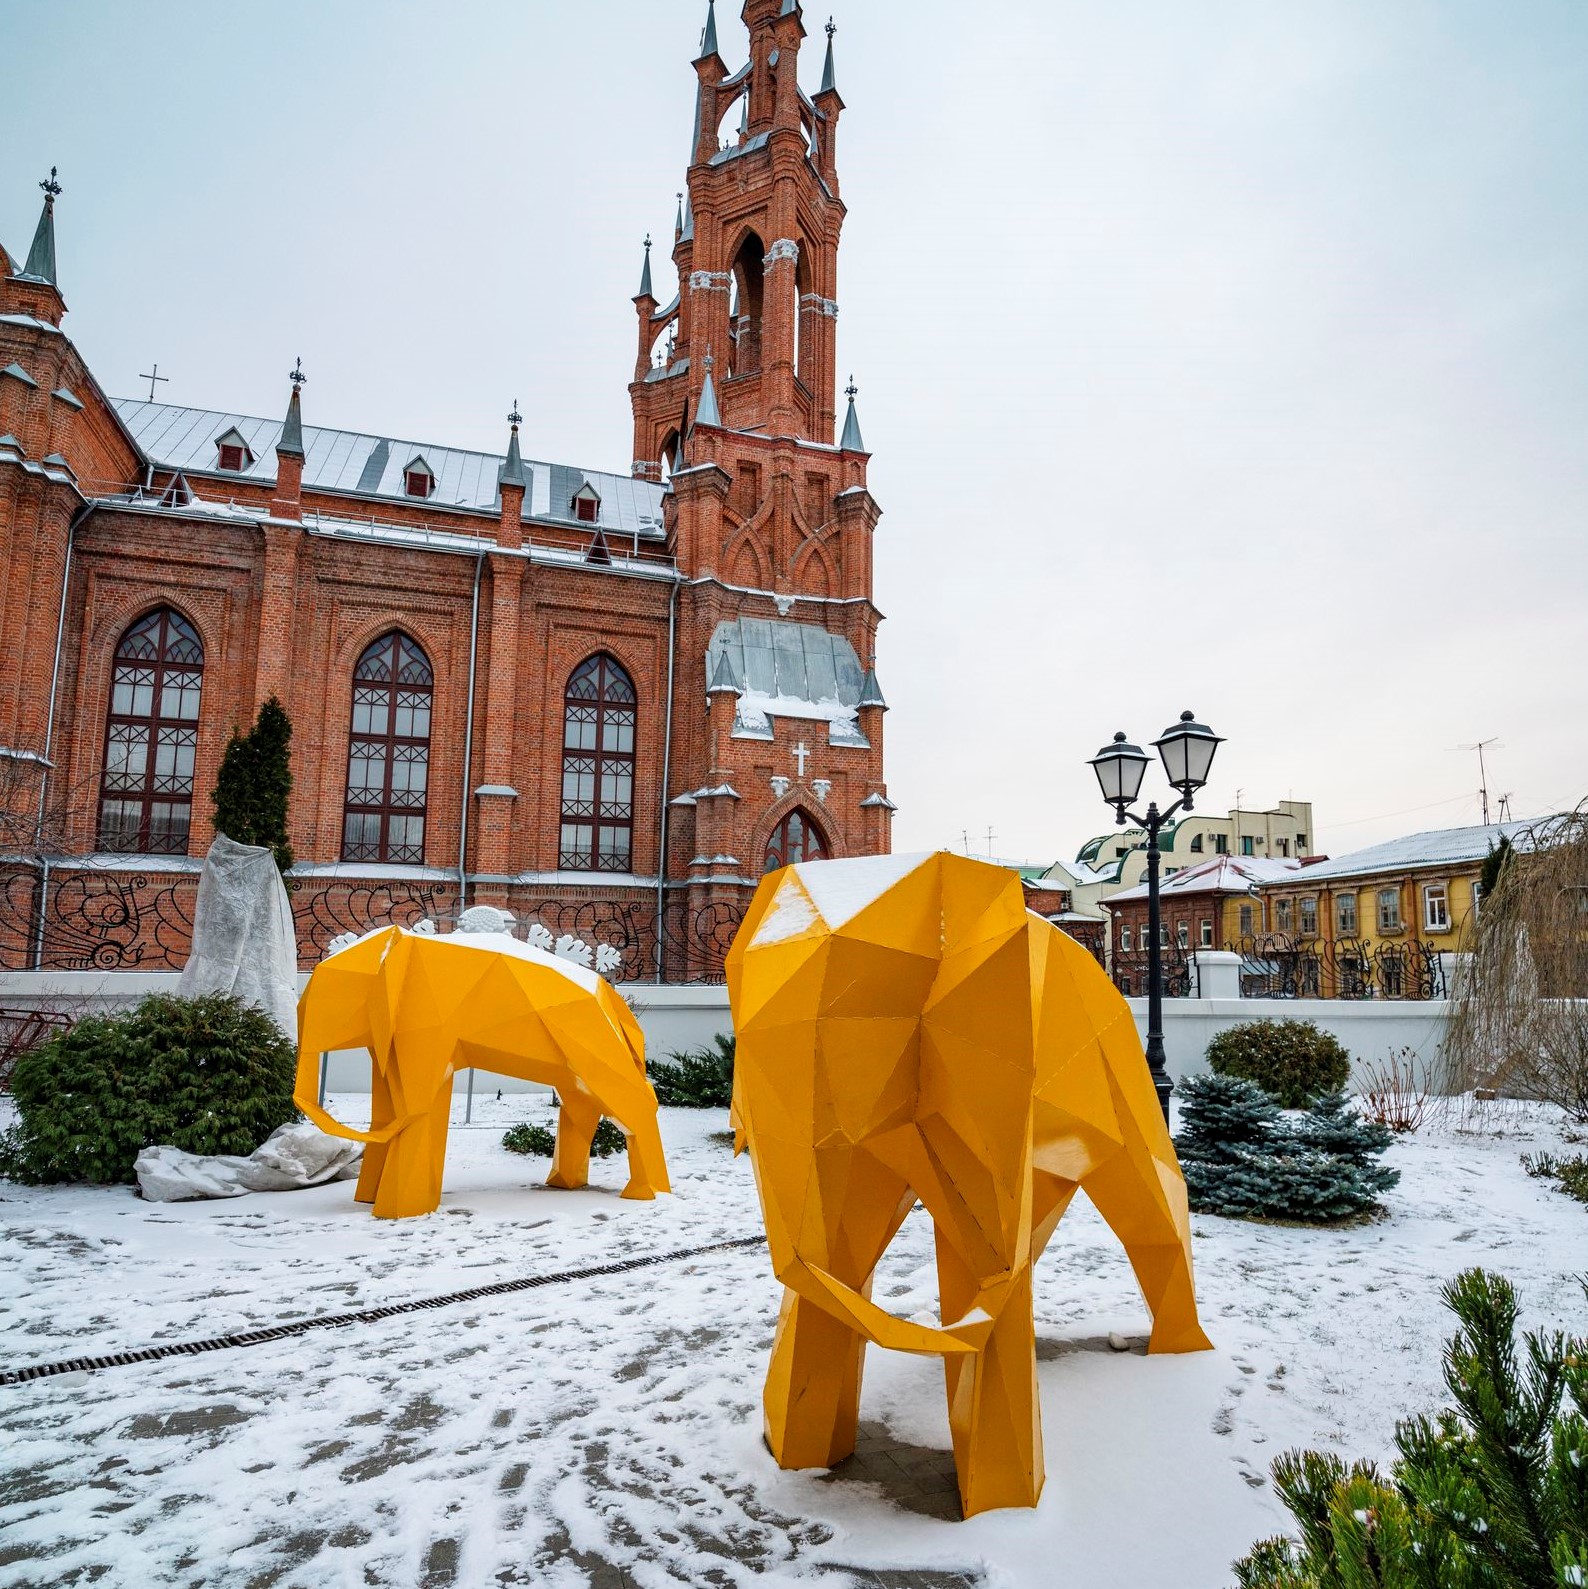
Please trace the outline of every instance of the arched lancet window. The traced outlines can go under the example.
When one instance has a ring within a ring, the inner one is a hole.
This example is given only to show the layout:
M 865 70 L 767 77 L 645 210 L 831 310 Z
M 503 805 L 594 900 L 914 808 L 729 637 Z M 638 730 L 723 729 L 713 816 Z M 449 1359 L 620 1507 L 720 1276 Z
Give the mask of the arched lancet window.
M 126 853 L 185 854 L 188 848 L 204 656 L 202 643 L 190 622 L 166 607 L 145 616 L 125 632 L 116 650 L 108 715 L 97 843 L 101 849 Z
M 583 662 L 571 675 L 565 692 L 563 773 L 559 857 L 559 870 L 626 872 L 632 867 L 634 765 L 637 698 L 631 678 L 612 657 L 599 653 Z
M 805 811 L 797 809 L 790 812 L 782 819 L 769 837 L 763 865 L 763 872 L 771 872 L 784 866 L 831 858 L 824 835 Z
M 406 634 L 394 630 L 366 648 L 355 667 L 342 860 L 419 864 L 423 863 L 433 671 L 423 650 Z
M 730 335 L 731 343 L 730 376 L 758 371 L 761 367 L 765 245 L 753 230 L 745 238 L 732 263 L 730 286 Z

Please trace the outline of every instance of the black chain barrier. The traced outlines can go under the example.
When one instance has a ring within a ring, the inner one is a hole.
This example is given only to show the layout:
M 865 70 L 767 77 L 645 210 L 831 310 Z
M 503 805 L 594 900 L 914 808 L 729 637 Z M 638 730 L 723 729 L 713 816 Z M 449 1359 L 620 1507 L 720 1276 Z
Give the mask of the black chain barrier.
M 287 1324 L 201 1340 L 175 1342 L 133 1351 L 97 1356 L 87 1356 L 0 1372 L 0 1386 L 16 1385 L 74 1372 L 99 1370 L 171 1358 L 265 1344 L 321 1330 L 345 1327 L 548 1286 L 623 1274 L 637 1269 L 723 1252 L 764 1245 L 764 1237 L 756 1236 L 630 1259 L 611 1264 L 521 1278 L 386 1306 L 293 1321 Z

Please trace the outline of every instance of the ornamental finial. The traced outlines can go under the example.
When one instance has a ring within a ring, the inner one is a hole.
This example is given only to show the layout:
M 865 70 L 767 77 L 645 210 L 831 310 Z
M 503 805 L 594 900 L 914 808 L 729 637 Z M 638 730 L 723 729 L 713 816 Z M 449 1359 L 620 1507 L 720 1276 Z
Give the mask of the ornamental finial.
M 57 181 L 58 167 L 52 166 L 48 178 L 38 183 L 46 196 L 47 203 L 53 204 L 53 199 L 63 191 L 62 185 Z
M 297 390 L 308 378 L 302 368 L 301 357 L 297 357 L 294 370 L 289 373 L 289 379 Z
M 513 401 L 511 411 L 507 417 L 512 427 L 516 430 L 522 422 L 522 417 L 515 397 Z

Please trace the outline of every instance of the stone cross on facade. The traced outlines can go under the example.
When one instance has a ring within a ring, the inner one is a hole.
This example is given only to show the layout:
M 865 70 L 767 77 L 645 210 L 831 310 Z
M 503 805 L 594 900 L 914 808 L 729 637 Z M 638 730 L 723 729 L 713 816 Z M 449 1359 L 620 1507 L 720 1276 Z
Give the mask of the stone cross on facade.
M 803 781 L 806 771 L 806 762 L 811 754 L 809 747 L 802 741 L 793 748 L 792 753 L 796 759 L 798 777 Z

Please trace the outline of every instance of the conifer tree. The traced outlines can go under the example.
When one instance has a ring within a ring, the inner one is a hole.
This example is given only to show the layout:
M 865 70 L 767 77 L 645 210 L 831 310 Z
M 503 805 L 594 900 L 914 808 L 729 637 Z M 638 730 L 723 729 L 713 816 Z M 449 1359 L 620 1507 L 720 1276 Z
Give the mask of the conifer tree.
M 1291 1451 L 1274 1463 L 1274 1486 L 1298 1525 L 1300 1540 L 1263 1540 L 1234 1567 L 1240 1589 L 1566 1589 L 1588 1585 L 1588 1342 L 1558 1333 L 1528 1333 L 1521 1363 L 1515 1346 L 1519 1307 L 1514 1289 L 1501 1277 L 1471 1269 L 1447 1284 L 1442 1295 L 1460 1322 L 1444 1353 L 1444 1374 L 1455 1408 L 1400 1423 L 1395 1437 L 1399 1455 L 1387 1479 L 1370 1464 L 1345 1465 L 1332 1454 Z
M 237 843 L 270 847 L 280 871 L 286 872 L 294 862 L 288 834 L 288 811 L 292 782 L 290 760 L 291 722 L 274 694 L 261 706 L 255 726 L 246 734 L 235 731 L 228 742 L 212 797 L 216 828 Z
M 1192 1210 L 1234 1217 L 1256 1217 L 1320 1223 L 1352 1217 L 1375 1208 L 1379 1195 L 1399 1182 L 1399 1172 L 1376 1163 L 1393 1140 L 1392 1132 L 1355 1116 L 1342 1093 L 1325 1097 L 1293 1124 L 1255 1082 L 1214 1074 L 1191 1079 L 1181 1088 L 1181 1132 L 1176 1147 Z

